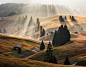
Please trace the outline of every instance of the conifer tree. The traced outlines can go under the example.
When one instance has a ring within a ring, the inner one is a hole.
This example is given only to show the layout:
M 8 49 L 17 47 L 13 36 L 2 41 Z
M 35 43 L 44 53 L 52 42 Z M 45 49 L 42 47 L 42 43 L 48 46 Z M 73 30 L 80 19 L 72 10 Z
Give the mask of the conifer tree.
M 73 21 L 76 21 L 73 15 L 71 20 Z
M 45 48 L 44 42 L 42 41 L 40 46 L 40 50 L 44 50 Z
M 31 15 L 30 20 L 28 26 L 34 25 L 34 22 L 32 17 Z
M 64 18 L 63 20 L 62 16 L 59 16 L 59 20 L 60 22 L 64 22 Z
M 39 22 L 39 18 L 37 18 L 37 24 Z
M 66 25 L 65 24 L 64 28 L 62 24 L 61 27 L 60 26 L 57 32 L 55 32 L 52 42 L 53 46 L 59 45 L 57 46 L 59 46 L 63 45 L 69 41 L 70 41 L 70 33 Z
M 42 32 L 41 37 L 45 35 L 45 29 L 43 29 Z
M 44 57 L 44 62 L 57 63 L 56 57 L 53 55 L 52 50 L 52 46 L 50 42 L 49 42 L 46 52 L 45 59 Z
M 38 30 L 40 26 L 40 22 L 38 17 L 37 19 L 37 23 L 36 23 L 38 26 Z
M 65 15 L 65 20 L 67 20 L 66 16 Z
M 70 62 L 67 56 L 64 62 L 64 65 L 70 65 Z
M 57 32 L 55 29 L 55 32 L 54 37 L 52 42 L 53 46 L 56 46 L 56 42 Z

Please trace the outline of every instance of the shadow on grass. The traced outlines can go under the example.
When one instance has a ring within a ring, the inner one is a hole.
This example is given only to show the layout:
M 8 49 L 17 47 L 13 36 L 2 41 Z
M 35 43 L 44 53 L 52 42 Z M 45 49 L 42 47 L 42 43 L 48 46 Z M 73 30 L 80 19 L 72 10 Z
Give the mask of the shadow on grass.
M 32 52 L 29 50 L 25 50 L 21 51 L 21 53 L 19 55 L 18 50 L 15 51 L 7 53 L 13 56 L 13 57 L 17 57 L 25 53 L 26 52 Z

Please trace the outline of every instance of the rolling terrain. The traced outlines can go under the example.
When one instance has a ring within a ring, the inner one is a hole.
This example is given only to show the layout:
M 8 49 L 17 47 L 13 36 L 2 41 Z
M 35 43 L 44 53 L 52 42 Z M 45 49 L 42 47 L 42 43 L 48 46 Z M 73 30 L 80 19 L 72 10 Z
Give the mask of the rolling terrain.
M 86 25 L 85 19 L 86 21 L 86 17 L 74 16 L 77 21 L 70 21 L 69 19 L 69 15 L 62 15 L 64 18 L 66 16 L 67 17 L 67 21 L 63 22 L 59 22 L 59 15 L 55 15 L 57 16 L 44 17 L 40 17 L 39 19 L 40 23 L 40 27 L 41 25 L 45 30 L 46 35 L 50 32 L 55 32 L 53 31 L 58 30 L 59 26 L 64 25 L 66 24 L 70 32 L 72 33 L 76 31 L 79 32 L 85 32 L 86 31 L 85 27 L 86 28 L 85 24 Z M 27 14 L 27 20 L 24 21 L 22 17 L 21 21 L 18 21 L 18 18 L 21 17 L 26 16 L 24 15 L 14 15 L 16 16 L 4 17 L 4 19 L 1 19 L 0 22 L 0 28 L 2 33 L 5 33 L 6 30 L 6 34 L 20 36 L 24 36 L 30 38 L 31 36 L 34 40 L 34 38 L 36 35 L 34 34 L 35 35 L 31 35 L 31 33 L 36 33 L 34 32 L 33 32 L 33 28 L 30 27 L 28 26 L 30 19 L 30 18 Z M 37 19 L 38 18 L 33 18 L 33 20 L 36 24 Z M 37 36 L 39 35 L 39 32 L 37 32 Z M 30 30 L 29 28 L 30 28 L 32 29 Z
M 0 66 L 3 67 L 5 66 L 10 67 L 14 66 L 15 67 L 49 67 L 73 67 L 72 65 L 77 58 L 81 57 L 86 56 L 86 16 L 81 13 L 77 11 L 73 11 L 68 9 L 68 8 L 64 6 L 54 5 L 48 5 L 46 9 L 46 5 L 41 5 L 43 6 L 35 5 L 37 6 L 26 6 L 21 12 L 25 11 L 27 9 L 26 12 L 21 14 L 10 16 L 4 17 L 3 20 L 1 16 L 0 23 Z M 58 46 L 58 44 L 55 48 L 53 45 L 53 54 L 55 55 L 58 64 L 48 63 L 49 62 L 44 62 L 44 58 L 46 53 L 46 49 L 49 42 L 49 41 L 52 42 L 55 31 L 56 30 L 58 30 L 60 25 L 67 25 L 68 29 L 70 32 L 71 37 L 70 41 L 65 44 L 62 46 Z M 80 67 L 85 66 L 86 66 L 86 58 L 82 58 L 84 59 L 79 59 L 77 64 L 75 67 L 79 67 L 77 65 L 79 65 Z M 19 45 L 18 44 L 22 45 L 21 54 L 18 54 L 18 51 L 13 48 L 15 45 Z M 68 57 L 70 61 L 71 65 L 68 66 L 64 65 L 63 66 L 64 62 L 66 56 L 68 56 Z M 37 25 L 39 25 L 42 26 L 45 31 L 45 36 L 40 37 L 40 27 Z M 41 43 L 42 39 L 45 45 L 45 50 L 41 51 L 40 48 Z M 67 17 L 66 21 L 62 22 L 59 21 L 59 16 L 62 16 L 64 19 L 66 15 L 66 19 Z M 73 15 L 76 21 L 71 21 L 69 17 L 71 15 Z M 30 10 L 28 10 L 27 7 L 29 7 Z M 37 19 L 39 19 L 39 23 L 38 21 Z M 77 32 L 79 33 L 74 33 Z M 37 27 L 38 26 L 38 29 Z
M 64 64 L 65 57 L 68 56 L 71 63 L 72 65 L 75 60 L 76 59 L 80 57 L 86 56 L 86 52 L 85 54 L 86 50 L 86 42 L 85 44 L 86 40 L 73 40 L 71 41 L 70 42 L 65 44 L 66 45 L 55 47 L 53 47 L 53 53 L 56 57 L 57 59 L 57 63 Z M 37 53 L 28 57 L 28 58 L 33 60 L 44 61 L 45 53 L 46 55 L 46 50 L 43 51 L 38 53 Z
M 45 62 L 37 61 L 28 59 L 24 59 L 14 58 L 8 58 L 0 57 L 0 66 L 3 67 L 74 67 L 70 65 L 66 65 L 64 66 L 65 65 L 55 64 Z M 76 67 L 85 67 L 83 66 L 73 66 Z
M 35 53 L 34 52 L 32 53 L 32 51 L 34 49 L 34 47 L 39 47 L 40 43 L 33 40 L 30 40 L 30 39 L 25 39 L 26 38 L 14 37 L 14 36 L 9 36 L 9 35 L 2 35 L 2 34 L 0 34 L 0 65 L 1 67 L 44 67 L 45 66 L 45 67 L 73 67 L 73 66 L 70 65 L 53 64 L 54 63 L 42 62 L 42 61 L 37 61 L 35 56 L 35 60 L 31 60 L 32 58 L 31 57 L 33 57 L 33 59 L 34 59 L 34 57 L 33 56 L 38 54 L 38 56 L 40 56 L 40 58 L 42 58 L 43 59 L 43 57 L 41 57 L 41 56 L 44 56 L 44 54 L 41 54 L 45 52 L 45 50 L 43 51 Z M 17 51 L 15 51 L 13 50 L 13 46 L 17 44 L 21 44 L 22 45 L 22 51 L 21 54 L 18 54 Z M 30 58 L 29 60 L 27 56 L 29 56 Z M 54 50 L 60 47 L 55 48 Z M 78 67 L 82 67 L 82 66 L 78 66 Z M 74 67 L 77 67 L 77 66 L 74 66 Z M 58 50 L 57 53 L 58 53 Z M 61 48 L 60 48 L 61 49 Z M 64 50 L 64 49 L 63 49 Z M 33 55 L 32 54 L 33 54 Z M 26 58 L 25 58 L 26 57 Z M 75 59 L 75 58 L 74 58 Z M 41 60 L 41 59 L 40 60 Z
M 19 57 L 23 58 L 29 56 L 36 53 L 34 52 L 36 51 L 33 51 L 35 48 L 40 46 L 40 43 L 32 40 L 18 37 L 11 36 L 5 35 L 0 34 L 0 56 L 9 57 Z M 19 55 L 17 50 L 16 52 L 13 47 L 16 45 L 18 45 L 18 44 L 22 45 L 22 53 L 20 54 Z

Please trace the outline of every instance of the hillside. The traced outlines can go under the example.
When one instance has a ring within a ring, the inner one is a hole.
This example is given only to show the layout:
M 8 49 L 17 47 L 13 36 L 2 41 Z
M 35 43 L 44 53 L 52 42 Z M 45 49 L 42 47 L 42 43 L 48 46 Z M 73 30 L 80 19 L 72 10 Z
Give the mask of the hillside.
M 56 47 L 53 48 L 53 53 L 56 57 L 57 59 L 57 63 L 64 64 L 65 57 L 68 56 L 68 57 L 72 65 L 73 63 L 77 58 L 81 57 L 86 56 L 86 40 L 75 40 L 77 39 L 73 40 L 69 42 L 62 46 Z M 44 51 L 37 53 L 28 57 L 28 58 L 33 60 L 44 61 L 45 53 L 46 52 L 44 49 Z
M 9 57 L 19 57 L 23 58 L 31 55 L 35 53 L 36 52 L 32 51 L 33 49 L 34 51 L 35 47 L 39 47 L 40 45 L 40 43 L 29 39 L 21 38 L 12 36 L 4 35 L 0 34 L 0 56 Z M 18 44 L 22 45 L 22 53 L 20 54 L 19 55 L 17 50 L 16 52 L 13 47 L 16 45 L 18 45 Z
M 73 67 L 73 66 L 69 66 L 65 65 L 66 66 L 58 64 L 46 63 L 48 62 L 35 61 L 27 59 L 22 59 L 10 58 L 6 58 L 0 57 L 0 67 Z M 79 66 L 77 67 L 82 67 L 83 66 Z M 76 67 L 78 66 L 74 66 L 75 67 Z
M 28 26 L 29 24 L 30 19 L 31 15 L 30 17 L 29 14 L 24 15 L 26 14 L 20 14 L 22 15 L 17 15 L 6 17 L 3 18 L 5 19 L 1 19 L 0 22 L 0 28 L 2 33 L 4 33 L 6 29 L 6 34 L 20 36 L 24 36 L 30 38 L 30 37 L 34 38 L 39 35 L 39 32 L 35 32 L 37 33 L 34 32 L 34 28 Z M 49 36 L 46 36 L 49 37 L 50 35 L 49 35 L 50 33 L 48 32 L 53 32 L 53 34 L 55 30 L 58 30 L 59 26 L 64 25 L 66 24 L 70 32 L 72 33 L 76 31 L 79 33 L 80 32 L 85 32 L 86 31 L 85 27 L 86 29 L 86 21 L 85 23 L 86 17 L 74 16 L 74 18 L 78 21 L 70 21 L 69 19 L 69 15 L 63 15 L 62 14 L 63 18 L 66 16 L 67 17 L 67 21 L 63 22 L 59 22 L 59 16 L 61 15 L 54 15 L 56 16 L 43 17 L 39 17 L 40 25 L 41 26 L 45 29 L 45 35 L 47 35 L 48 33 Z M 36 17 L 32 17 L 33 18 L 33 22 L 36 23 L 37 19 Z M 25 21 L 24 19 L 26 15 L 27 15 L 27 19 Z M 21 19 L 19 22 L 19 17 L 21 17 Z M 36 34 L 31 35 L 31 33 L 35 33 Z M 46 37 L 44 38 L 42 39 L 48 39 Z M 53 37 L 53 35 L 51 35 L 51 37 Z
M 14 66 L 19 67 L 38 67 L 71 67 L 73 66 L 67 66 L 61 65 L 59 64 L 64 64 L 65 57 L 68 56 L 69 59 L 71 64 L 73 64 L 73 63 L 77 58 L 81 57 L 86 56 L 86 22 L 86 17 L 84 16 L 80 16 L 76 15 L 78 13 L 76 12 L 75 11 L 75 15 L 74 15 L 73 15 L 76 21 L 70 21 L 69 19 L 70 14 L 72 15 L 71 11 L 69 11 L 67 7 L 63 8 L 63 6 L 60 6 L 62 9 L 57 8 L 59 7 L 58 6 L 52 5 L 52 7 L 55 9 L 51 10 L 53 8 L 49 8 L 51 5 L 48 5 L 48 8 L 50 9 L 47 14 L 46 10 L 47 11 L 46 5 L 43 5 L 39 7 L 38 6 L 37 4 L 35 8 L 34 4 L 33 6 L 26 6 L 22 9 L 19 5 L 16 6 L 12 4 L 13 6 L 10 7 L 9 10 L 11 9 L 15 11 L 15 9 L 18 14 L 11 16 L 7 16 L 2 19 L 1 17 L 0 22 L 0 65 L 3 67 L 5 67 L 2 65 L 8 65 L 8 67 Z M 44 42 L 46 47 L 44 48 L 47 48 L 47 45 L 49 41 L 52 42 L 55 30 L 58 30 L 59 26 L 61 26 L 62 25 L 67 25 L 68 28 L 70 32 L 71 36 L 71 41 L 67 43 L 62 46 L 59 46 L 53 47 L 53 54 L 55 55 L 58 64 L 55 64 L 44 62 L 43 63 L 46 52 L 46 49 L 42 51 L 40 49 L 39 50 L 42 39 Z M 39 26 L 37 33 L 36 31 L 38 20 L 36 19 L 39 19 L 39 25 L 42 26 L 45 31 L 45 36 L 41 37 L 40 36 L 40 28 Z M 18 44 L 22 45 L 21 54 L 18 54 L 18 50 L 14 50 L 13 47 Z M 78 61 L 77 65 L 79 65 L 86 66 L 85 62 L 86 58 L 79 60 Z M 62 17 L 65 18 L 65 16 L 66 16 L 67 20 L 68 21 L 60 22 L 59 19 L 60 14 L 62 14 Z M 7 4 L 7 7 L 9 7 L 7 3 L 6 5 L 3 6 L 4 7 L 1 12 L 2 12 L 5 14 L 3 11 Z M 59 9 L 58 11 L 58 12 L 52 10 L 56 10 L 55 8 Z M 62 8 L 65 9 L 64 13 L 63 13 Z M 23 8 L 24 4 L 20 4 Z M 79 33 L 74 33 L 77 31 Z M 15 7 L 19 6 L 18 7 L 18 8 Z M 7 14 L 9 12 L 8 10 Z M 19 10 L 20 13 L 18 13 Z M 25 12 L 25 13 L 22 12 L 26 11 Z M 67 14 L 65 15 L 65 12 Z M 39 9 L 42 8 L 44 9 Z M 0 5 L 1 6 L 3 5 Z M 39 8 L 36 8 L 37 7 Z M 43 8 L 44 7 L 46 8 Z M 21 13 L 23 14 L 20 14 Z M 32 39 L 34 40 L 31 40 Z
M 28 64 L 28 61 L 25 60 L 26 59 L 29 60 L 29 59 L 33 59 L 30 61 L 32 67 L 33 67 L 32 64 L 34 65 L 34 67 L 36 66 L 41 66 L 41 65 L 43 66 L 44 65 L 47 67 L 47 64 L 50 64 L 48 65 L 50 67 L 52 66 L 52 67 L 56 67 L 56 66 L 59 67 L 62 66 L 65 67 L 64 65 L 60 65 L 60 66 L 58 64 L 54 66 L 54 64 L 51 64 L 51 63 L 46 63 L 44 64 L 44 62 L 43 62 L 43 64 L 41 64 L 42 63 L 41 61 L 44 61 L 44 56 L 45 56 L 45 50 L 37 53 L 35 53 L 34 51 L 31 51 L 35 49 L 35 47 L 39 48 L 40 44 L 40 43 L 33 40 L 30 40 L 31 39 L 23 38 L 23 37 L 15 36 L 15 35 L 10 35 L 10 36 L 9 35 L 2 35 L 2 34 L 0 34 L 0 57 L 1 57 L 1 60 L 4 60 L 7 59 L 8 60 L 10 59 L 11 61 L 9 61 L 9 62 L 13 62 L 13 65 L 14 65 L 18 63 L 18 65 L 16 65 L 21 67 L 21 65 L 23 66 L 24 65 L 24 66 L 29 66 L 30 64 Z M 81 57 L 86 55 L 85 51 L 86 52 L 85 43 L 86 41 L 85 40 L 81 40 L 79 39 L 79 40 L 77 38 L 79 38 L 80 36 L 83 36 L 84 37 L 84 35 L 83 34 L 86 34 L 83 32 L 84 33 L 74 34 L 74 33 L 71 33 L 71 36 L 72 37 L 71 39 L 72 41 L 62 46 L 59 46 L 59 47 L 54 47 L 54 49 L 53 49 L 53 54 L 55 54 L 56 57 L 57 59 L 57 61 L 59 64 L 63 64 L 64 61 L 66 56 L 68 56 L 71 63 L 73 63 L 75 59 L 77 59 L 78 57 Z M 22 53 L 21 54 L 18 54 L 18 52 L 13 50 L 13 47 L 18 44 L 22 45 L 23 47 L 22 47 Z M 46 37 L 48 42 L 50 38 L 47 38 L 53 36 L 50 34 L 50 36 L 44 36 L 44 37 L 42 37 L 44 39 L 45 38 L 45 41 L 44 42 L 46 42 Z M 5 65 L 9 64 L 9 66 L 8 67 L 12 64 L 8 63 L 8 61 L 6 63 L 4 61 L 0 62 L 3 63 Z M 13 59 L 14 56 L 15 58 L 26 58 L 24 59 L 24 62 L 21 61 L 23 59 L 17 59 L 17 62 L 16 59 Z M 10 17 L 11 20 L 13 19 L 13 17 L 15 18 L 16 17 L 16 15 L 15 16 Z M 10 58 L 5 58 L 5 59 L 3 59 L 3 57 L 10 57 Z M 32 60 L 38 60 L 33 62 Z M 25 62 L 25 64 L 21 64 L 20 64 Z M 6 17 L 7 20 L 9 17 Z M 52 29 L 49 30 L 50 32 Z M 47 31 L 48 29 L 46 29 Z M 12 58 L 12 60 L 10 58 Z M 29 59 L 27 59 L 27 58 L 29 58 Z M 38 63 L 36 64 L 36 62 Z M 70 67 L 69 65 L 68 67 Z M 6 23 L 9 24 L 9 23 Z M 40 40 L 41 41 L 42 39 Z M 21 63 L 18 62 L 21 62 Z M 3 25 L 5 27 L 5 26 Z M 52 65 L 50 66 L 50 65 Z M 42 19 L 41 19 L 42 20 Z M 41 23 L 42 23 L 42 22 Z M 9 25 L 8 25 L 9 26 Z M 77 40 L 76 39 L 77 39 Z M 29 56 L 29 57 L 28 57 Z M 31 61 L 32 61 L 32 62 Z M 2 64 L 1 65 L 2 65 Z M 20 65 L 21 64 L 21 65 Z M 45 65 L 46 64 L 46 65 Z M 67 67 L 67 66 L 66 66 Z
M 25 59 L 21 59 L 24 58 L 24 55 L 27 57 L 27 56 L 32 55 L 31 50 L 35 49 L 33 48 L 35 47 L 39 47 L 40 43 L 29 39 L 21 38 L 12 36 L 4 35 L 0 34 L 0 67 L 45 67 L 43 66 L 48 67 L 73 67 L 71 66 L 66 66 L 58 64 L 54 64 L 45 62 L 31 60 L 26 58 Z M 17 51 L 14 51 L 13 48 L 16 44 L 19 44 L 23 46 L 22 49 L 22 53 L 20 54 L 17 53 Z M 16 57 L 20 56 L 23 55 L 21 58 L 16 58 Z M 25 51 L 27 54 L 25 55 Z M 78 66 L 73 66 L 76 67 Z M 31 54 L 28 54 L 29 53 Z

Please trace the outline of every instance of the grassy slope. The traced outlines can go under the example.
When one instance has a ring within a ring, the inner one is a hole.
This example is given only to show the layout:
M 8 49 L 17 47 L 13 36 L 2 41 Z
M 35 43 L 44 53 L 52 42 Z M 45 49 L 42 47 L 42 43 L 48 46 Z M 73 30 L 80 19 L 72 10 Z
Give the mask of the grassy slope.
M 6 58 L 0 57 L 0 67 L 74 67 L 72 66 L 66 66 L 68 65 L 63 66 L 65 65 L 55 64 L 45 62 L 35 61 L 31 60 L 27 59 L 29 60 L 25 59 L 17 59 L 13 58 L 15 59 L 11 58 Z M 76 67 L 78 66 L 73 66 Z M 81 67 L 82 67 L 82 66 L 81 65 Z
M 28 41 L 28 40 L 11 37 L 7 36 L 8 37 L 0 36 L 0 53 L 1 53 L 5 56 L 7 56 L 7 54 L 10 58 L 11 56 L 12 55 L 13 55 L 17 52 L 15 51 L 14 53 L 13 48 L 13 46 L 19 44 L 23 45 L 23 51 L 27 50 L 31 50 L 34 49 L 35 46 L 39 46 L 40 43 L 35 42 L 31 40 Z M 80 45 L 78 44 L 77 43 L 76 48 L 74 47 L 76 45 L 74 45 L 73 45 L 75 43 L 70 44 L 62 46 L 59 48 L 60 47 L 55 48 L 53 53 L 56 55 L 57 59 L 58 59 L 58 63 L 62 63 L 62 65 L 65 57 L 65 56 L 69 56 L 70 54 L 69 60 L 70 58 L 72 63 L 78 56 L 79 57 L 83 55 L 84 57 L 85 54 L 80 55 L 80 54 L 77 55 L 76 52 L 78 51 L 79 52 L 82 50 L 85 52 L 84 50 L 85 48 L 80 50 L 78 50 L 76 51 L 75 49 L 78 48 L 77 45 Z M 22 59 L 16 59 L 18 60 L 14 59 L 2 58 L 0 58 L 2 62 L 1 65 L 3 64 L 4 66 L 6 63 L 6 66 L 9 65 L 8 67 L 10 67 L 11 64 L 13 65 L 11 66 L 15 66 L 16 63 L 16 67 L 19 66 L 17 67 L 21 66 L 20 67 L 24 65 L 25 66 L 33 66 L 31 67 L 36 66 L 34 67 L 41 66 L 43 64 L 43 66 L 49 66 L 53 67 L 54 65 L 46 63 L 45 64 L 43 63 L 35 61 L 34 62 L 32 61 L 31 63 L 31 60 L 28 64 L 28 60 L 24 62 L 26 63 L 24 64 L 25 63 L 20 60 Z M 42 60 L 43 61 L 45 55 L 45 51 L 41 52 L 40 52 L 36 54 L 29 58 L 36 60 Z M 69 49 L 70 45 L 72 45 L 73 46 L 70 50 L 68 50 L 62 49 L 66 46 L 67 48 L 65 49 Z M 61 66 L 55 65 L 55 67 L 59 67 Z M 8 53 L 12 53 L 11 54 L 10 56 L 10 54 L 8 55 Z M 75 50 L 72 51 L 72 48 Z M 14 62 L 12 63 L 10 64 L 10 62 Z M 59 57 L 61 57 L 61 58 L 57 58 Z M 38 62 L 37 63 L 37 64 L 34 63 Z M 9 64 L 8 62 L 9 59 Z M 72 60 L 73 58 L 74 60 Z M 67 67 L 66 65 L 65 67 Z M 74 37 L 75 39 L 75 36 Z M 81 46 L 80 47 L 81 49 Z M 5 61 L 2 61 L 3 60 Z
M 36 47 L 34 46 L 39 46 L 40 43 L 36 42 L 32 40 L 29 40 L 18 38 L 8 36 L 0 35 L 0 54 L 1 52 L 0 57 L 0 67 L 45 67 L 43 66 L 48 67 L 73 67 L 71 66 L 67 66 L 56 64 L 49 63 L 45 62 L 35 61 L 27 59 L 23 59 L 13 58 L 6 58 L 8 57 L 12 57 L 12 53 L 14 57 L 14 55 L 18 52 L 17 51 L 13 51 L 13 46 L 17 44 L 22 44 L 23 46 L 22 50 L 23 48 L 23 50 L 26 49 L 24 50 L 28 49 L 28 51 L 31 50 L 29 46 L 31 46 L 31 48 L 34 48 L 32 46 Z
M 73 63 L 73 61 L 79 57 L 86 56 L 86 52 L 85 54 L 86 50 L 86 49 L 85 45 L 86 47 L 85 43 L 86 41 L 85 41 L 77 40 L 79 41 L 74 41 L 62 46 L 56 47 L 53 49 L 53 54 L 56 56 L 57 60 L 58 63 L 63 64 L 66 56 L 68 56 L 71 63 Z M 41 52 L 40 52 L 36 54 L 29 57 L 27 58 L 40 61 L 44 61 L 45 52 L 47 51 L 43 51 Z
M 9 54 L 10 57 L 10 54 L 14 56 L 14 55 L 17 56 L 18 54 L 18 52 L 13 50 L 13 47 L 18 44 L 22 45 L 22 53 L 26 52 L 24 51 L 28 51 L 28 52 L 32 50 L 32 48 L 33 50 L 35 46 L 36 47 L 40 46 L 40 43 L 36 42 L 36 41 L 24 39 L 22 38 L 18 38 L 14 37 L 6 36 L 0 34 L 0 55 L 6 54 L 4 55 Z
M 85 58 L 78 60 L 78 61 L 77 65 L 84 66 L 86 66 L 86 58 Z

